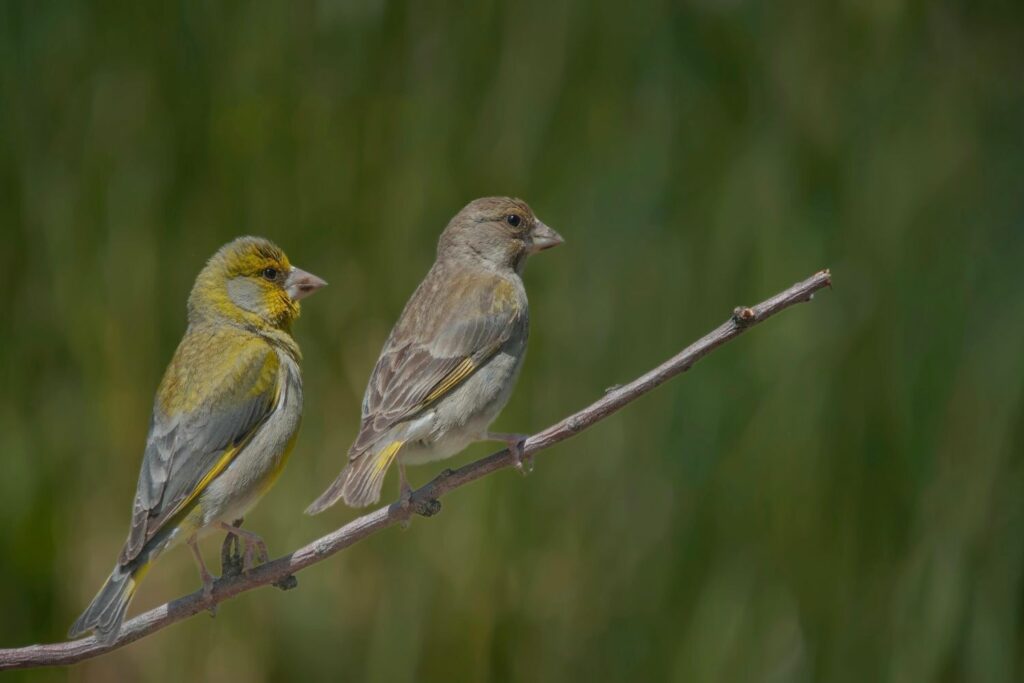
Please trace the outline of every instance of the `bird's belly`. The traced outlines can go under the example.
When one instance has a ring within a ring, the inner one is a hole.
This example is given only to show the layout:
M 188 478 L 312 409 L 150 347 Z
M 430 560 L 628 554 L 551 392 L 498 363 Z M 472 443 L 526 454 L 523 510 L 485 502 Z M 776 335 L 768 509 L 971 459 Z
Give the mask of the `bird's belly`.
M 297 365 L 291 358 L 282 354 L 283 384 L 282 394 L 274 411 L 222 474 L 212 481 L 199 499 L 205 525 L 221 521 L 230 522 L 242 518 L 274 484 L 284 467 L 296 440 L 301 419 L 302 399 L 301 381 Z
M 450 457 L 460 452 L 473 442 L 481 440 L 509 399 L 522 363 L 522 354 L 512 354 L 501 352 L 435 406 L 428 431 L 421 426 L 416 430 L 418 438 L 408 440 L 398 456 L 406 464 L 420 464 Z

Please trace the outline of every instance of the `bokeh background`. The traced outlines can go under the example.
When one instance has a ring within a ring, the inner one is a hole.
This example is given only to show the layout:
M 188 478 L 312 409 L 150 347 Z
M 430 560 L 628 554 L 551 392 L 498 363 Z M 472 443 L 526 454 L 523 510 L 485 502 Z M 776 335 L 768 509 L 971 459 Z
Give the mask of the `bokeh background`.
M 243 232 L 268 236 L 331 286 L 308 302 L 295 331 L 304 351 L 307 405 L 303 433 L 285 476 L 247 521 L 281 555 L 356 516 L 340 507 L 314 520 L 301 510 L 334 476 L 355 433 L 364 383 L 393 320 L 431 262 L 439 230 L 468 199 L 491 194 L 521 195 L 568 243 L 531 261 L 526 273 L 534 320 L 530 352 L 518 389 L 496 428 L 536 431 L 653 366 L 725 319 L 736 304 L 753 303 L 823 267 L 832 267 L 836 287 L 719 350 L 686 375 L 540 458 L 532 477 L 501 473 L 448 496 L 441 516 L 381 534 L 301 574 L 296 591 L 258 590 L 100 659 L 66 669 L 7 675 L 3 680 L 700 681 L 1012 681 L 1024 678 L 1024 8 L 1015 2 L 744 0 L 425 3 L 353 1 L 117 3 L 46 0 L 0 4 L 0 388 L 0 647 L 59 640 L 107 575 L 123 540 L 155 386 L 183 330 L 186 293 L 207 256 Z M 132 613 L 198 588 L 189 552 L 178 549 L 147 576 Z M 479 444 L 455 460 L 461 464 L 492 450 Z M 440 465 L 410 470 L 423 484 Z

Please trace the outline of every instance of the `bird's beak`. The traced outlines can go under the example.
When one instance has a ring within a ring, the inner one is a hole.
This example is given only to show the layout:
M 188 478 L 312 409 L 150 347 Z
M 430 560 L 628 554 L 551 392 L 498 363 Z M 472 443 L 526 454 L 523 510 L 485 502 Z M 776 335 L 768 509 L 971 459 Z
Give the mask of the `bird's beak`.
M 527 247 L 528 253 L 534 253 L 548 249 L 562 244 L 564 240 L 557 232 L 550 227 L 539 220 L 538 219 L 532 231 L 530 243 Z
M 314 275 L 294 266 L 289 273 L 285 281 L 285 290 L 293 301 L 298 301 L 305 298 L 327 284 L 324 280 Z

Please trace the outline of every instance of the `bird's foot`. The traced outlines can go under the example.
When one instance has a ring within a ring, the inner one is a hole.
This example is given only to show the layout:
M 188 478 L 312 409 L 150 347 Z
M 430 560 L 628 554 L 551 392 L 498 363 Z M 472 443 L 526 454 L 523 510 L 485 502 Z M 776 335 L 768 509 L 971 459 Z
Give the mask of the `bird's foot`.
M 208 570 L 200 552 L 197 543 L 196 537 L 192 536 L 187 541 L 197 565 L 203 587 L 202 593 L 204 601 L 209 601 L 213 594 L 215 584 L 215 580 Z M 216 617 L 216 605 L 212 604 L 208 609 L 211 615 Z
M 201 578 L 203 585 L 203 600 L 209 600 L 212 596 L 215 584 L 215 578 L 208 572 L 201 572 Z M 215 616 L 215 606 L 210 607 L 211 616 Z
M 222 545 L 221 552 L 222 578 L 226 578 L 235 577 L 241 574 L 243 570 L 243 561 L 241 544 L 238 536 L 233 531 L 229 531 L 225 537 Z M 241 525 L 242 520 L 237 520 L 232 526 L 237 527 Z
M 525 438 L 509 445 L 509 449 L 513 456 L 514 461 L 514 465 L 521 475 L 526 476 L 533 472 L 534 468 L 534 461 L 533 456 L 525 453 Z
M 245 559 L 245 546 L 236 532 L 241 525 L 243 520 L 237 520 L 230 526 L 234 527 L 226 534 L 222 547 L 221 555 L 222 565 L 222 578 L 228 578 L 235 577 L 248 570 Z M 299 583 L 294 575 L 290 574 L 273 583 L 274 586 L 284 591 L 296 588 Z
M 402 530 L 407 530 L 411 525 L 411 519 L 412 515 L 408 514 L 412 509 L 412 490 L 404 480 L 400 490 L 399 503 L 399 507 L 402 512 L 406 514 L 399 524 Z
M 253 535 L 248 538 L 243 538 L 243 542 L 245 549 L 243 567 L 243 572 L 247 573 L 260 564 L 266 563 L 269 559 L 269 553 L 265 542 L 258 536 Z
M 215 578 L 208 574 L 203 579 L 203 597 L 204 601 L 209 601 L 212 597 L 215 584 Z M 207 609 L 208 612 L 212 619 L 217 616 L 218 603 L 211 603 Z
M 413 490 L 408 481 L 405 471 L 404 463 L 399 461 L 400 494 L 399 499 L 399 506 L 403 512 L 409 512 L 412 506 L 412 502 Z M 408 529 L 411 524 L 411 515 L 407 515 L 399 524 L 403 530 Z
M 408 482 L 403 479 L 400 488 L 399 505 L 404 510 L 409 508 L 412 503 L 413 491 Z
M 265 541 L 257 534 L 240 528 L 236 525 L 231 525 L 221 522 L 218 526 L 229 534 L 222 549 L 222 562 L 225 557 L 225 550 L 229 553 L 229 561 L 233 567 L 237 559 L 237 543 L 242 543 L 242 555 L 241 572 L 248 573 L 258 565 L 269 561 L 269 553 Z M 230 554 L 229 546 L 232 536 L 236 537 L 235 544 L 235 554 Z
M 513 433 L 489 433 L 487 436 L 488 440 L 492 440 L 504 442 L 512 456 L 515 468 L 524 476 L 530 474 L 533 470 L 534 465 L 532 455 L 525 454 L 525 443 L 529 435 Z

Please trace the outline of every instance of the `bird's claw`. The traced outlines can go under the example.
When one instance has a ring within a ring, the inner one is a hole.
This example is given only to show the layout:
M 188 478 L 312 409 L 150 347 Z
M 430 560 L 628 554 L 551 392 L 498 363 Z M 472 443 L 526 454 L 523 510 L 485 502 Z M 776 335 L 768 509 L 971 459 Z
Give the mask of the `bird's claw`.
M 207 611 L 212 619 L 217 616 L 218 607 L 218 603 L 212 603 L 207 607 Z M 212 596 L 213 588 L 213 584 L 211 584 L 209 588 L 204 587 L 203 594 L 205 600 L 209 600 Z
M 202 597 L 204 602 L 208 601 L 212 598 L 216 581 L 213 576 L 207 572 L 201 577 L 203 582 Z M 206 608 L 212 618 L 216 617 L 217 609 L 217 604 L 213 603 Z
M 203 602 L 209 602 L 213 595 L 213 588 L 216 583 L 211 575 L 207 574 L 203 579 Z M 217 616 L 217 604 L 214 603 L 205 609 L 210 612 L 210 616 Z
M 223 543 L 221 552 L 222 570 L 222 577 L 235 577 L 242 573 L 243 569 L 243 560 L 240 547 L 239 537 L 232 533 L 228 533 L 225 538 Z
M 202 598 L 203 602 L 209 602 L 212 597 L 215 585 L 215 580 L 208 570 L 197 545 L 195 536 L 191 536 L 187 541 L 197 565 L 203 587 L 202 590 Z M 216 615 L 216 604 L 210 604 L 207 608 L 212 617 Z
M 227 533 L 222 548 L 222 573 L 227 576 L 236 576 L 240 573 L 248 573 L 258 565 L 269 561 L 269 554 L 265 541 L 256 534 L 240 529 L 242 520 L 237 520 L 234 524 L 230 525 L 222 523 L 220 525 Z M 239 544 L 241 544 L 241 558 L 239 558 Z
M 416 512 L 413 508 L 413 491 L 410 485 L 406 481 L 403 475 L 400 482 L 400 493 L 398 501 L 398 508 L 404 515 L 399 524 L 401 530 L 407 530 L 411 525 L 411 513 Z
M 243 572 L 248 573 L 260 565 L 269 561 L 269 553 L 265 542 L 261 539 L 250 539 L 243 539 L 244 548 Z
M 525 454 L 525 438 L 514 442 L 510 442 L 508 447 L 513 459 L 515 467 L 524 477 L 533 472 L 534 464 L 533 456 Z

